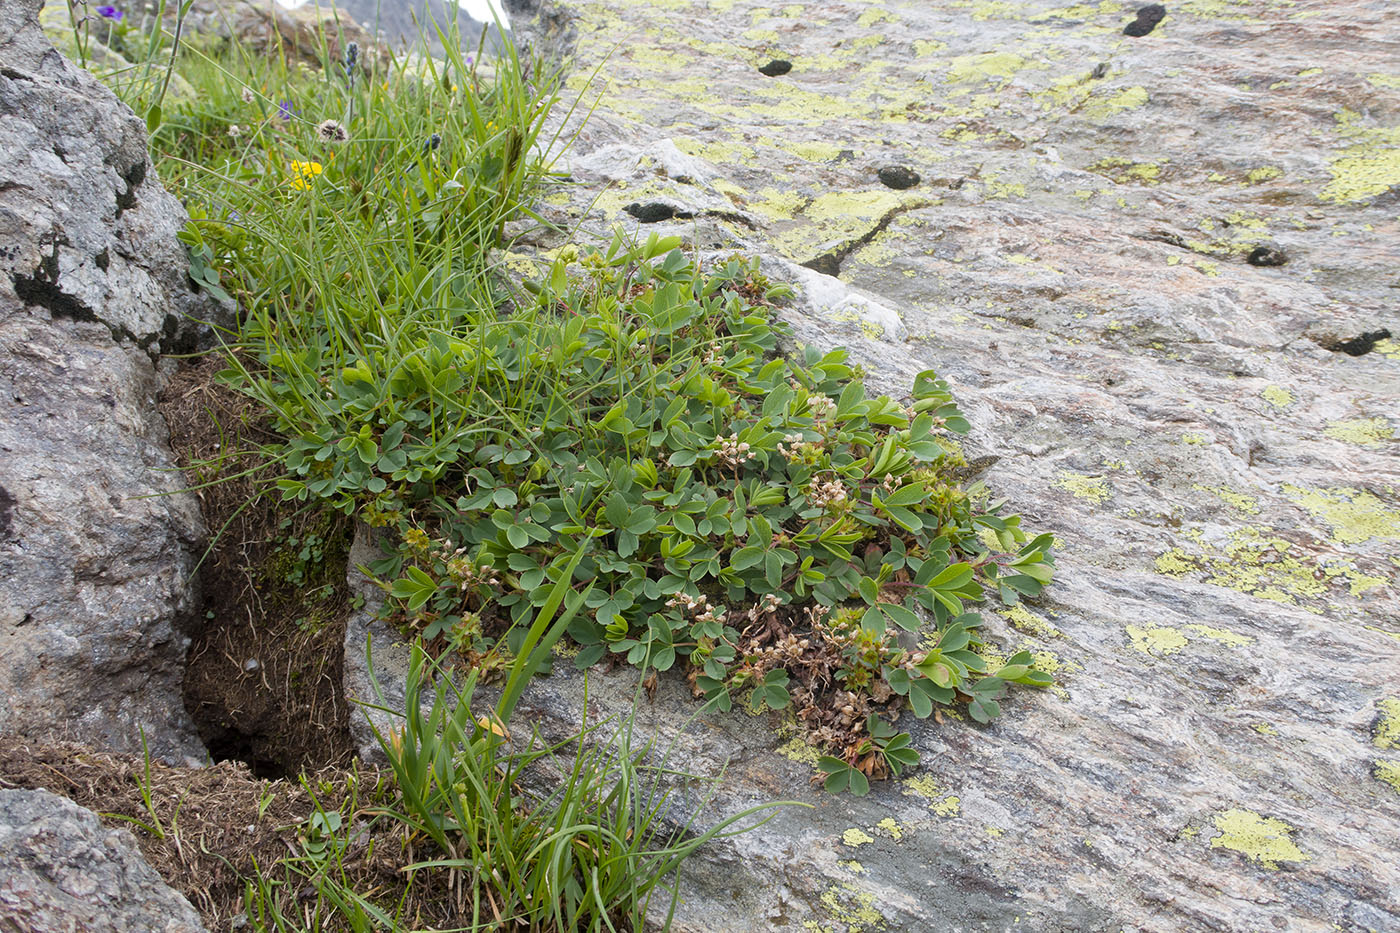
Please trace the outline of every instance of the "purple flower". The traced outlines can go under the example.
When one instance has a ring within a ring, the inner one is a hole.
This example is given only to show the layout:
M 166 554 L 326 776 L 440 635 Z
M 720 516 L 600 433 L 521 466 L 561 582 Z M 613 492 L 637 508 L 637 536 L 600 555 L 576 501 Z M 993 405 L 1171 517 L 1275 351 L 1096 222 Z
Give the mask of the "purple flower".
M 111 5 L 104 5 L 96 7 L 96 11 L 100 16 L 114 21 L 119 22 L 124 18 L 124 12 Z
M 278 106 L 278 118 L 284 122 L 290 122 L 297 111 L 291 100 L 282 100 Z

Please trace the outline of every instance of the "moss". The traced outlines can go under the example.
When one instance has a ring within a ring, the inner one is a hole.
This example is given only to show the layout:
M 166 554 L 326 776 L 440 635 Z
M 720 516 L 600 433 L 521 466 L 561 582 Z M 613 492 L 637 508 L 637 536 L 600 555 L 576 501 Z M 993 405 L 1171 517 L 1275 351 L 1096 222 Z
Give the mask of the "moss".
M 1372 744 L 1376 747 L 1386 749 L 1400 748 L 1400 698 L 1384 698 L 1377 702 L 1378 716 L 1374 726 Z
M 1394 433 L 1386 419 L 1378 417 L 1367 419 L 1357 419 L 1333 422 L 1324 431 L 1324 435 L 1369 448 L 1378 448 L 1393 438 Z
M 1211 848 L 1224 848 L 1244 854 L 1251 860 L 1271 870 L 1277 870 L 1279 862 L 1300 862 L 1308 860 L 1312 857 L 1302 852 L 1291 839 L 1293 828 L 1281 820 L 1265 817 L 1253 811 L 1242 809 L 1229 809 L 1215 815 L 1214 822 L 1220 834 L 1211 839 Z
M 1386 539 L 1400 538 L 1400 511 L 1388 506 L 1371 492 L 1349 488 L 1321 488 L 1309 489 L 1285 484 L 1282 489 L 1286 496 L 1331 527 L 1334 541 L 1340 544 L 1360 544 L 1375 538 Z
M 1291 405 L 1295 400 L 1294 396 L 1289 392 L 1281 387 L 1274 385 L 1268 385 L 1261 393 L 1261 397 L 1270 404 L 1275 407 L 1282 408 Z
M 1105 502 L 1111 497 L 1112 493 L 1103 477 L 1095 477 L 1061 470 L 1056 485 L 1068 491 L 1077 498 L 1088 500 L 1096 504 L 1101 504 Z

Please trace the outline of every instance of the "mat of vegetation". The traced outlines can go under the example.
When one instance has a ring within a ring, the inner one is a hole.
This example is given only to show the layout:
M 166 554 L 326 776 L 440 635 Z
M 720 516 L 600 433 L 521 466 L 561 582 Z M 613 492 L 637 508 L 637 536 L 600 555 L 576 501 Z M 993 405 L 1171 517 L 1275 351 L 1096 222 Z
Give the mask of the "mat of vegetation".
M 241 332 L 227 335 L 222 382 L 258 404 L 267 439 L 196 463 L 204 478 L 255 479 L 286 500 L 383 528 L 388 554 L 370 569 L 385 584 L 387 614 L 419 641 L 411 698 L 440 662 L 469 671 L 461 688 L 439 679 L 431 715 L 411 701 L 401 730 L 381 737 L 395 780 L 392 798 L 369 807 L 318 807 L 303 825 L 301 855 L 281 871 L 312 867 L 315 908 L 360 930 L 405 922 L 403 890 L 396 909 L 333 868 L 356 841 L 355 817 L 370 814 L 399 827 L 409 879 L 444 873 L 450 898 L 473 924 L 552 929 L 639 928 L 650 895 L 691 850 L 733 821 L 692 838 L 653 838 L 661 791 L 622 746 L 588 750 L 581 734 L 568 763 L 537 743 L 509 741 L 511 706 L 565 631 L 577 646 L 577 665 L 623 659 L 650 677 L 678 666 L 710 709 L 791 707 L 828 754 L 820 763 L 829 789 L 855 792 L 918 761 L 895 722 L 904 708 L 928 718 L 938 705 L 963 704 L 979 722 L 995 717 L 1009 684 L 1049 685 L 1027 651 L 989 664 L 971 606 L 989 593 L 1009 604 L 1051 582 L 1050 536 L 1032 536 L 981 487 L 960 488 L 957 435 L 969 429 L 944 383 L 931 371 L 918 376 L 907 401 L 869 397 L 844 352 L 779 354 L 786 331 L 773 310 L 790 292 L 763 279 L 755 261 L 687 255 L 678 239 L 614 240 L 562 249 L 540 281 L 517 282 L 499 267 L 507 221 L 526 221 L 564 140 L 546 135 L 557 75 L 541 61 L 467 54 L 445 34 L 446 59 L 384 56 L 323 44 L 321 70 L 252 54 L 235 43 L 154 31 L 108 16 L 108 38 L 138 61 L 106 77 L 148 121 L 160 175 L 189 205 L 190 276 L 209 292 L 236 297 L 245 314 Z M 249 916 L 267 928 L 295 928 L 285 885 L 260 872 L 248 888 Z M 565 780 L 544 800 L 522 795 L 514 778 L 533 766 L 556 768 Z M 473 714 L 471 699 L 479 678 L 505 683 L 493 716 Z

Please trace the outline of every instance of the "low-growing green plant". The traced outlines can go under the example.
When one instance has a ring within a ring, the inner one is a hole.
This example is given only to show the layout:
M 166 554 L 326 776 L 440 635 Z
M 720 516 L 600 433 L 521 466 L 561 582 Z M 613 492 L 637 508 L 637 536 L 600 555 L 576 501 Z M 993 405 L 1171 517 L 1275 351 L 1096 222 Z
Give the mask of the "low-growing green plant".
M 406 356 L 384 349 L 344 359 L 320 378 L 330 389 L 313 419 L 277 386 L 276 358 L 268 357 L 268 400 L 282 411 L 290 476 L 279 482 L 288 496 L 320 498 L 398 533 L 401 545 L 374 569 L 389 579 L 407 627 L 487 659 L 491 637 L 536 607 L 570 555 L 584 554 L 575 575 L 594 586 L 569 630 L 583 668 L 612 653 L 643 670 L 684 666 L 697 692 L 722 711 L 742 692 L 752 707 L 785 708 L 798 688 L 799 716 L 850 764 L 888 774 L 886 745 L 871 746 L 864 703 L 878 696 L 893 712 L 904 702 L 920 717 L 962 699 L 977 720 L 991 719 L 1008 681 L 1043 687 L 1049 676 L 1018 660 L 991 671 L 979 652 L 978 617 L 964 610 L 990 587 L 1006 602 L 1038 593 L 1051 576 L 1050 536 L 1030 537 L 979 489 L 961 490 L 952 475 L 961 461 L 952 437 L 968 429 L 945 384 L 931 372 L 918 375 L 908 404 L 868 397 L 844 350 L 784 359 L 776 349 L 786 329 L 768 303 L 786 290 L 762 288 L 755 264 L 735 259 L 704 271 L 670 242 L 654 238 L 559 258 L 524 307 L 465 318 L 457 332 L 424 334 Z M 928 621 L 941 633 L 925 651 L 902 648 L 898 633 L 917 633 Z M 830 709 L 832 682 L 858 698 L 859 716 Z

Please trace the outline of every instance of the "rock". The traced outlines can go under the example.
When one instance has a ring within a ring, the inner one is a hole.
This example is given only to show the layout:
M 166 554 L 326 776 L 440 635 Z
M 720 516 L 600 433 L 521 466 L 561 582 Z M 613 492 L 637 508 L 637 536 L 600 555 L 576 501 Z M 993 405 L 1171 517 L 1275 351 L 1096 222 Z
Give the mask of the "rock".
M 144 859 L 128 831 L 104 827 L 96 814 L 64 798 L 43 790 L 0 790 L 0 928 L 28 933 L 172 933 L 202 933 L 206 929 L 185 897 L 170 888 Z
M 195 291 L 187 279 L 188 257 L 176 236 L 186 221 L 184 210 L 160 185 L 147 158 L 144 123 L 102 86 L 53 50 L 36 23 L 39 0 L 23 0 L 0 10 L 0 322 L 0 392 L 6 411 L 0 422 L 0 512 L 0 729 L 41 737 L 59 734 L 123 752 L 140 750 L 143 729 L 153 752 L 163 757 L 201 759 L 204 754 L 181 697 L 183 659 L 198 597 L 190 579 L 204 534 L 196 501 L 175 469 L 154 400 L 161 381 L 155 359 L 160 352 L 190 350 L 213 342 L 208 321 L 229 325 L 232 312 Z
M 633 202 L 625 207 L 624 211 L 644 223 L 654 223 L 675 218 L 685 219 L 694 215 L 662 201 L 651 201 L 644 203 Z
M 1392 334 L 1387 328 L 1364 332 L 1348 337 L 1341 337 L 1334 334 L 1325 334 L 1315 337 L 1316 342 L 1325 349 L 1357 357 L 1370 353 L 1381 343 L 1391 338 Z
M 885 166 L 878 170 L 877 175 L 882 184 L 889 188 L 897 190 L 904 190 L 918 185 L 921 179 L 919 174 L 908 167 L 900 166 Z
M 1265 267 L 1282 266 L 1288 262 L 1288 255 L 1279 247 L 1272 244 L 1261 244 L 1250 251 L 1246 261 L 1251 265 Z
M 775 59 L 758 68 L 759 73 L 769 77 L 775 77 L 784 75 L 788 73 L 792 70 L 792 64 L 789 60 Z
M 1123 34 L 1132 37 L 1142 37 L 1151 33 L 1155 28 L 1166 16 L 1166 8 L 1160 4 L 1150 4 L 1139 9 L 1135 20 L 1123 29 Z
M 677 928 L 701 930 L 1255 930 L 1400 929 L 1400 799 L 1394 786 L 1400 771 L 1400 594 L 1393 559 L 1400 536 L 1400 466 L 1396 454 L 1400 345 L 1395 339 L 1395 196 L 1400 173 L 1389 161 L 1400 92 L 1393 84 L 1393 15 L 1367 0 L 1294 7 L 1258 2 L 1172 6 L 1171 42 L 1124 38 L 1118 6 L 1082 7 L 1067 20 L 1060 0 L 971 7 L 892 0 L 861 17 L 740 0 L 727 10 L 695 0 L 659 7 L 592 0 L 579 11 L 578 69 L 611 83 L 573 155 L 671 137 L 757 225 L 712 218 L 778 282 L 777 261 L 805 263 L 885 227 L 842 260 L 839 280 L 810 273 L 832 296 L 793 302 L 782 313 L 818 349 L 849 344 L 872 390 L 906 394 L 916 371 L 933 367 L 948 379 L 974 427 L 963 452 L 1027 526 L 1059 537 L 1057 580 L 1034 605 L 983 608 L 1004 651 L 1027 645 L 1058 668 L 1059 689 L 1014 694 L 997 724 L 904 722 L 924 760 L 919 769 L 859 800 L 808 791 L 811 752 L 767 716 L 705 718 L 676 742 L 678 761 L 705 771 L 729 757 L 716 814 L 756 800 L 794 798 L 815 804 L 698 856 Z M 748 30 L 777 32 L 790 59 L 804 62 L 801 83 L 767 81 L 732 39 Z M 669 741 L 690 713 L 666 675 L 643 721 Z M 888 190 L 868 171 L 871 163 L 916 165 L 929 178 L 917 192 Z M 527 714 L 565 724 L 578 701 L 562 676 Z M 667 42 L 665 56 L 611 51 L 622 28 Z M 1288 275 L 1243 261 L 1257 245 L 1287 243 Z M 870 317 L 833 299 L 843 288 L 867 296 L 893 319 Z M 574 191 L 577 217 L 597 194 L 590 181 Z M 1358 357 L 1319 346 L 1323 334 L 1361 350 Z
M 195 0 L 186 15 L 185 30 L 202 35 L 234 36 L 249 48 L 260 53 L 279 51 L 289 59 L 319 65 L 327 51 L 333 59 L 341 59 L 348 43 L 355 42 L 366 68 L 375 56 L 388 54 L 378 32 L 358 21 L 355 17 L 368 18 L 373 7 L 342 5 L 344 12 L 333 3 L 310 3 L 290 8 L 279 3 L 250 0 Z M 473 45 L 480 31 L 470 32 L 471 18 L 463 16 Z M 401 23 L 392 16 L 387 25 L 395 33 Z M 173 10 L 167 14 L 168 28 L 173 28 Z

